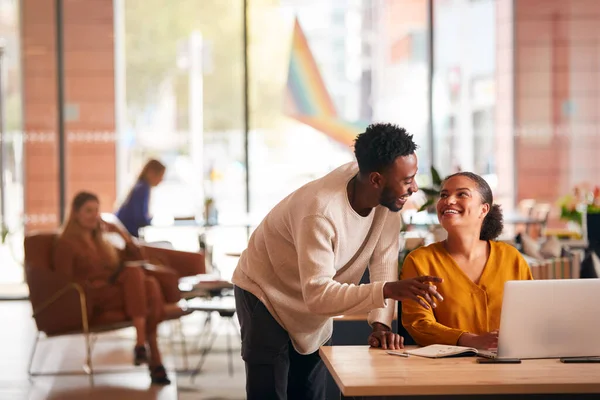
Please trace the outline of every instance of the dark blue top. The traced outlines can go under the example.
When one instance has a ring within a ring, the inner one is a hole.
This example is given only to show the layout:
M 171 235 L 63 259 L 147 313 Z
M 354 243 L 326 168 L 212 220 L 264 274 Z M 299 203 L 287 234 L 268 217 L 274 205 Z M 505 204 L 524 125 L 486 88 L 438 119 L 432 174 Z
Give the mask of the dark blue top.
M 138 230 L 142 227 L 149 225 L 151 221 L 149 214 L 149 210 L 150 187 L 148 183 L 140 179 L 133 188 L 129 196 L 117 211 L 116 215 L 133 237 L 138 237 Z

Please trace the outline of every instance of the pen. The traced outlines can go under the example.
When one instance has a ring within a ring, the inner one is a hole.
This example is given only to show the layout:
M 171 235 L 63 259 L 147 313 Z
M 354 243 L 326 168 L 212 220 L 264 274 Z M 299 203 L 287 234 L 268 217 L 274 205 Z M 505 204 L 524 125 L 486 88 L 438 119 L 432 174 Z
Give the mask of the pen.
M 405 353 L 398 352 L 394 351 L 387 351 L 388 354 L 393 355 L 399 356 L 407 358 L 409 357 L 409 354 Z

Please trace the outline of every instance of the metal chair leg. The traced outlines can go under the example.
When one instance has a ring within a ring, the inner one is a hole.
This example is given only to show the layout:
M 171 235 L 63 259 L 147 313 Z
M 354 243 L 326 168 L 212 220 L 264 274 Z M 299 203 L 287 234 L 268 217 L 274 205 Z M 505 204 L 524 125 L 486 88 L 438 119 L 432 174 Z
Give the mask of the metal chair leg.
M 90 334 L 91 335 L 90 344 L 91 342 L 92 353 L 94 348 L 94 347 L 98 340 L 98 335 L 96 334 Z
M 35 354 L 37 347 L 38 342 L 39 342 L 40 333 L 41 332 L 37 331 L 32 349 L 28 366 L 28 374 L 31 378 L 32 374 L 32 367 Z
M 189 371 L 189 363 L 187 345 L 185 335 L 183 331 L 183 325 L 180 319 L 171 321 L 170 327 L 170 348 L 171 352 L 175 357 L 175 342 L 174 338 L 176 334 L 180 337 L 181 348 L 183 353 L 183 362 L 184 366 L 183 371 Z
M 230 320 L 231 323 L 238 338 L 240 343 L 241 343 L 241 334 L 240 329 L 233 316 Z
M 227 347 L 229 362 L 229 373 L 232 378 L 234 374 L 233 367 L 233 355 L 231 343 L 231 338 L 229 333 L 226 333 L 226 337 Z
M 202 329 L 198 336 L 198 348 L 202 348 L 202 344 L 204 340 L 205 336 L 208 340 L 209 339 L 211 334 L 213 321 L 212 323 L 212 312 L 208 311 L 207 313 L 206 311 L 206 318 L 203 325 Z
M 170 321 L 169 326 L 169 333 L 168 338 L 170 351 L 174 356 L 175 354 L 175 350 L 174 331 L 174 321 Z
M 184 370 L 188 370 L 189 366 L 188 355 L 186 340 L 185 335 L 183 331 L 183 325 L 180 319 L 176 321 L 178 321 L 178 327 L 181 338 L 181 343 L 183 352 L 184 362 Z
M 92 340 L 89 333 L 85 333 L 84 336 L 85 336 L 86 354 L 86 361 L 84 367 L 84 369 L 88 375 L 90 380 L 90 384 L 94 386 L 94 373 L 92 359 Z
M 219 326 L 217 326 L 217 330 L 214 331 L 207 346 L 202 351 L 199 362 L 194 370 L 191 375 L 191 379 L 193 383 L 194 381 L 196 376 L 201 370 L 205 361 L 206 357 L 211 350 L 218 335 L 218 330 Z

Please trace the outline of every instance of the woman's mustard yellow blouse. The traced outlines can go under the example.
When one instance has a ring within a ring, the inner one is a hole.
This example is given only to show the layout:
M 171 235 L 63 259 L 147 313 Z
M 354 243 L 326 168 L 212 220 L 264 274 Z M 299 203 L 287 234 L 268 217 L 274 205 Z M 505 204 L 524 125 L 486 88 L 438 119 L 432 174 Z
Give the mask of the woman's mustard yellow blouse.
M 428 246 L 419 248 L 409 253 L 402 266 L 402 279 L 426 275 L 442 277 L 444 282 L 437 285 L 438 290 L 445 300 L 437 303 L 437 307 L 429 310 L 412 301 L 402 302 L 402 322 L 407 331 L 419 345 L 441 344 L 456 345 L 459 338 L 463 333 L 481 334 L 499 329 L 504 283 L 510 280 L 531 280 L 532 276 L 528 265 L 517 249 L 510 245 L 500 242 L 490 241 L 490 254 L 479 281 L 476 285 L 460 268 L 444 247 L 443 242 L 434 243 Z

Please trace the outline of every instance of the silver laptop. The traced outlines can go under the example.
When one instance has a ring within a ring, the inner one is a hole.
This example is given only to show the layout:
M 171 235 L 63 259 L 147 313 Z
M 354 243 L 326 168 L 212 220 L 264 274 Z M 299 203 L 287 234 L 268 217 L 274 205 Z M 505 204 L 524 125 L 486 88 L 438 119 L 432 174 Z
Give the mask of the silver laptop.
M 511 281 L 505 282 L 497 354 L 481 354 L 487 357 L 527 359 L 600 356 L 600 279 L 565 279 L 561 280 Z

